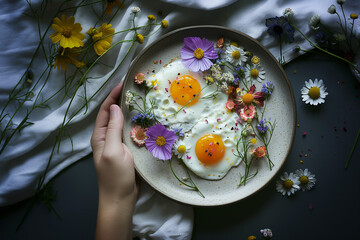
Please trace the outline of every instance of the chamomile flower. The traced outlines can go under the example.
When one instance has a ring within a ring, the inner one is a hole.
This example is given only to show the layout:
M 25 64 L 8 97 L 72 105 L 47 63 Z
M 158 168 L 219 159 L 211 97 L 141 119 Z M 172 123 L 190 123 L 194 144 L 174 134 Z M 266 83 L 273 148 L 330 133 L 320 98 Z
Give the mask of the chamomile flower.
M 189 150 L 191 147 L 189 145 L 185 144 L 185 142 L 181 140 L 180 140 L 176 142 L 175 143 L 173 146 L 173 152 L 178 158 L 183 159 L 189 151 Z
M 276 190 L 282 194 L 283 195 L 285 195 L 290 196 L 290 195 L 295 193 L 296 191 L 300 189 L 300 185 L 299 187 L 300 182 L 296 176 L 292 173 L 288 174 L 286 171 L 280 178 L 281 179 L 277 181 L 276 186 Z
M 325 102 L 325 98 L 328 93 L 326 92 L 326 88 L 323 82 L 323 80 L 319 80 L 315 78 L 313 82 L 310 78 L 309 81 L 305 81 L 305 86 L 301 89 L 302 99 L 306 104 L 315 105 L 317 105 Z
M 263 67 L 262 67 L 258 64 L 249 64 L 246 66 L 247 70 L 245 72 L 245 78 L 247 81 L 251 81 L 255 80 L 259 82 L 260 82 L 264 81 L 265 77 L 265 71 Z
M 306 169 L 304 170 L 300 169 L 295 171 L 295 174 L 299 180 L 300 184 L 300 188 L 304 191 L 309 190 L 315 185 L 316 179 L 314 174 L 310 174 L 312 173 Z
M 320 21 L 321 23 L 320 16 L 317 14 L 315 14 L 310 20 L 309 26 L 314 30 L 318 30 L 320 27 Z
M 246 54 L 245 52 L 242 48 L 234 46 L 235 45 L 230 45 L 226 48 L 225 55 L 225 59 L 229 62 L 235 65 L 240 65 L 247 60 Z

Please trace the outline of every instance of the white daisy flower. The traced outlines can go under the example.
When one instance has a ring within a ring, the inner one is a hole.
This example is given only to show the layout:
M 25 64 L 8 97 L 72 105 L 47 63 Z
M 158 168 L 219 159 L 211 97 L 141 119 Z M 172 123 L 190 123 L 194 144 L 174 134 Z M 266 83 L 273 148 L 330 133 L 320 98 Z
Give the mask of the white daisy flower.
M 175 143 L 173 146 L 173 152 L 178 158 L 183 159 L 186 155 L 191 147 L 192 146 L 186 145 L 184 141 L 180 140 L 176 142 Z
M 263 67 L 262 67 L 258 64 L 247 64 L 245 74 L 245 79 L 248 81 L 256 80 L 259 82 L 260 82 L 264 81 L 265 77 L 265 71 Z
M 317 14 L 315 14 L 310 20 L 309 26 L 314 30 L 318 30 L 320 27 L 320 16 Z
M 304 170 L 300 169 L 295 171 L 295 174 L 299 180 L 300 184 L 300 188 L 304 191 L 309 190 L 315 185 L 316 179 L 314 174 L 310 174 L 312 173 L 306 169 Z
M 326 88 L 323 82 L 323 80 L 319 80 L 315 78 L 315 81 L 312 81 L 310 78 L 309 81 L 305 81 L 305 86 L 301 89 L 302 99 L 306 104 L 310 103 L 310 105 L 317 105 L 325 102 L 325 98 L 328 93 L 326 92 Z
M 294 16 L 294 11 L 290 8 L 286 8 L 283 13 L 284 16 L 290 18 L 293 16 Z
M 280 178 L 281 179 L 277 181 L 276 186 L 276 190 L 284 195 L 286 195 L 287 194 L 289 196 L 294 193 L 301 188 L 299 186 L 300 182 L 296 176 L 292 173 L 288 174 L 286 171 Z
M 335 14 L 336 12 L 336 8 L 334 4 L 333 4 L 328 8 L 328 12 L 331 14 Z
M 225 52 L 225 57 L 227 61 L 235 65 L 240 65 L 244 62 L 246 62 L 247 58 L 245 51 L 241 48 L 230 44 L 226 49 Z
M 135 6 L 131 8 L 132 13 L 139 13 L 141 11 L 139 7 Z

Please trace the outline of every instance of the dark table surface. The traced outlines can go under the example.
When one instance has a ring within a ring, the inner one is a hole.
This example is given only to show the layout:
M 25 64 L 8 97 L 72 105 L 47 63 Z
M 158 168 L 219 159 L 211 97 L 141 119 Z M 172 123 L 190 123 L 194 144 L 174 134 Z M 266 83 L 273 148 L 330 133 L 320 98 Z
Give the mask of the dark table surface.
M 360 173 L 360 142 L 356 147 L 348 169 L 343 169 L 360 125 L 360 87 L 347 65 L 332 58 L 315 54 L 307 54 L 291 62 L 284 67 L 295 93 L 298 121 L 294 143 L 287 161 L 274 180 L 259 192 L 232 205 L 209 208 L 194 208 L 195 213 L 193 239 L 246 239 L 250 235 L 255 235 L 260 239 L 260 228 L 271 228 L 275 239 L 279 240 L 346 239 L 359 239 L 360 213 Z M 14 232 L 30 203 L 26 201 L 11 206 L 0 208 L 0 239 L 93 239 L 95 230 L 98 195 L 96 176 L 92 156 L 87 156 L 59 174 L 53 181 L 53 190 L 58 193 L 54 206 L 60 215 L 60 219 L 43 204 L 37 204 L 29 214 L 19 231 Z M 276 191 L 276 181 L 282 173 L 307 168 L 316 175 L 317 183 L 311 191 L 305 192 L 300 191 L 291 197 L 285 197 Z M 304 104 L 301 100 L 300 90 L 305 81 L 316 78 L 323 79 L 329 93 L 324 104 L 315 107 Z M 305 137 L 302 132 L 308 132 Z

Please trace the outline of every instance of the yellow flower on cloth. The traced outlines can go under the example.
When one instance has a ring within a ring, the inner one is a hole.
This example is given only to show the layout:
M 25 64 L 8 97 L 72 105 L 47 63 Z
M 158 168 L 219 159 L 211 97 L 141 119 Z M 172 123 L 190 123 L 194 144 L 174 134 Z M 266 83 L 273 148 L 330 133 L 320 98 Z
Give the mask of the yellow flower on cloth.
M 71 15 L 68 19 L 66 15 L 62 15 L 61 20 L 57 17 L 55 17 L 53 21 L 52 28 L 56 31 L 50 37 L 50 38 L 54 44 L 55 44 L 60 41 L 60 46 L 64 48 L 68 48 L 79 47 L 83 46 L 85 44 L 81 41 L 85 38 L 85 34 L 81 33 L 82 27 L 80 23 L 73 23 L 75 22 L 75 18 Z
M 99 55 L 102 55 L 105 51 L 109 49 L 113 40 L 112 34 L 114 34 L 115 30 L 114 28 L 110 28 L 113 26 L 110 24 L 104 23 L 97 29 L 90 28 L 88 32 L 87 33 L 92 36 L 92 38 L 94 41 L 94 48 L 95 52 Z M 107 37 L 105 37 L 109 35 L 111 35 L 112 36 Z
M 66 70 L 67 63 L 68 64 L 73 64 L 78 68 L 79 68 L 85 65 L 84 63 L 76 59 L 76 57 L 80 55 L 80 54 L 76 52 L 80 49 L 76 48 L 67 48 L 59 47 L 57 56 L 56 57 L 55 62 L 53 66 L 58 70 L 63 69 L 61 70 Z
M 116 6 L 120 7 L 121 8 L 125 7 L 124 6 L 124 4 L 119 0 L 106 0 L 105 7 L 105 14 L 112 14 L 112 8 Z

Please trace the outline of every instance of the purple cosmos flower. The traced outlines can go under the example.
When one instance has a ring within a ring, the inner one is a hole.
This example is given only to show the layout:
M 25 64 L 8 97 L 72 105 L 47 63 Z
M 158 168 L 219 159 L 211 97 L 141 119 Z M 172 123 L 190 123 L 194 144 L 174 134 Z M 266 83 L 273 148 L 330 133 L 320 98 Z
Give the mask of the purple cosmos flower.
M 196 72 L 208 70 L 213 64 L 210 59 L 214 59 L 219 58 L 217 54 L 214 50 L 214 43 L 204 38 L 202 39 L 198 37 L 188 37 L 184 39 L 184 45 L 181 50 L 182 63 L 193 72 Z
M 268 27 L 267 32 L 271 35 L 282 37 L 283 34 L 284 36 L 285 41 L 286 41 L 290 43 L 294 41 L 294 34 L 295 30 L 289 23 L 287 19 L 283 16 L 280 17 L 278 17 L 270 18 L 266 19 L 266 27 Z
M 172 149 L 173 145 L 178 138 L 173 131 L 167 130 L 163 125 L 159 124 L 157 124 L 148 129 L 149 130 L 145 133 L 148 137 L 149 138 L 145 140 L 145 145 L 147 149 L 151 152 L 154 157 L 159 159 L 162 160 L 167 160 L 171 159 L 172 155 Z

